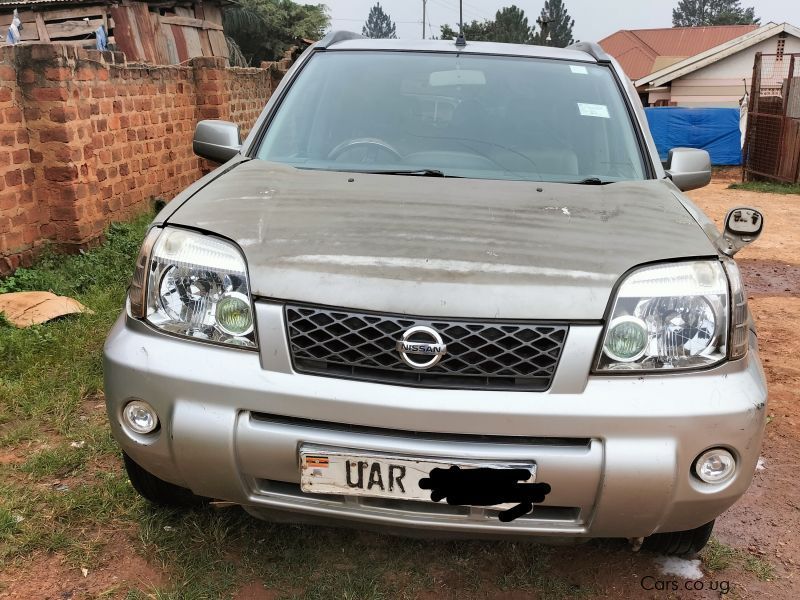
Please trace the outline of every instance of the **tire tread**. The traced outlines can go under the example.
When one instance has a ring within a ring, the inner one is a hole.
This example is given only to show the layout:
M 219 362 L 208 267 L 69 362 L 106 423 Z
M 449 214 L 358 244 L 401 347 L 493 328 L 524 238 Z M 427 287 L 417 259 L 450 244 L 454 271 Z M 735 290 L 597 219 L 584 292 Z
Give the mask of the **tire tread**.
M 165 481 L 152 474 L 139 465 L 129 456 L 123 452 L 123 458 L 127 474 L 134 488 L 143 498 L 156 505 L 168 507 L 187 507 L 198 506 L 207 502 L 206 498 L 196 495 L 186 488 Z
M 641 548 L 649 552 L 686 557 L 694 556 L 705 546 L 710 538 L 714 523 L 713 519 L 712 521 L 692 530 L 672 532 L 656 533 L 646 538 Z

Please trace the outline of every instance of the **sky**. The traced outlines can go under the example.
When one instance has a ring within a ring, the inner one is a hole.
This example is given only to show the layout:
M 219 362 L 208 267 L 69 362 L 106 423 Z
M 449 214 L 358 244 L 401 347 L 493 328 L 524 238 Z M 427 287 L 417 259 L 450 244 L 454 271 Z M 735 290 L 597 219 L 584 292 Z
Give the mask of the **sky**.
M 570 15 L 575 21 L 573 35 L 576 39 L 596 42 L 619 29 L 631 29 L 665 27 L 671 27 L 671 11 L 679 0 L 563 0 Z M 317 4 L 321 2 L 328 5 L 332 28 L 360 31 L 375 0 L 298 0 L 305 4 Z M 396 24 L 398 37 L 412 39 L 422 38 L 422 0 L 381 0 L 381 5 Z M 524 10 L 532 25 L 544 5 L 544 0 L 464 0 L 464 20 L 492 18 L 499 8 L 515 4 Z M 769 21 L 786 22 L 800 26 L 800 0 L 743 0 L 741 4 L 745 7 L 753 6 L 763 25 Z M 455 29 L 458 19 L 458 0 L 427 0 L 427 20 L 430 24 L 427 35 L 432 31 L 438 36 L 441 24 L 450 23 Z

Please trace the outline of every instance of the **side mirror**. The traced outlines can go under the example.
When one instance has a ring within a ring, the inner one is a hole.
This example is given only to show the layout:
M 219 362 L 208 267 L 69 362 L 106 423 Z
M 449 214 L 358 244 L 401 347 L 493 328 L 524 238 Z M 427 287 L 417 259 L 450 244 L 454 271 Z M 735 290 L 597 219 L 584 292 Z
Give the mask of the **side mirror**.
M 708 152 L 704 150 L 689 148 L 675 148 L 670 150 L 666 168 L 666 174 L 681 191 L 686 191 L 706 186 L 711 181 L 711 164 Z
M 722 250 L 726 255 L 731 256 L 757 239 L 761 234 L 763 227 L 763 215 L 756 209 L 749 207 L 737 207 L 728 212 L 725 219 L 724 231 L 722 237 Z
M 219 120 L 202 120 L 197 123 L 193 140 L 193 150 L 196 155 L 218 163 L 226 162 L 238 154 L 241 148 L 241 138 L 239 126 L 231 122 Z

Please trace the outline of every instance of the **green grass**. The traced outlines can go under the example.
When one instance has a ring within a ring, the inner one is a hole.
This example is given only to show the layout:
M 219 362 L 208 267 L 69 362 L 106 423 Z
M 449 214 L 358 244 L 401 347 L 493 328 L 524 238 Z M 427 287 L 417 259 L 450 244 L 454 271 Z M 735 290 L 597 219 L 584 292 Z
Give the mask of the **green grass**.
M 755 575 L 760 581 L 771 581 L 775 576 L 774 567 L 764 559 L 758 556 L 752 555 L 747 555 L 744 560 L 744 568 Z
M 48 252 L 34 268 L 19 269 L 13 276 L 0 281 L 0 292 L 49 290 L 57 294 L 73 296 L 95 313 L 75 315 L 25 329 L 16 329 L 3 320 L 0 326 L 0 442 L 3 448 L 16 448 L 21 460 L 12 465 L 0 465 L 0 564 L 39 551 L 58 551 L 77 561 L 95 544 L 91 531 L 109 527 L 141 504 L 112 456 L 117 453 L 102 412 L 92 408 L 102 401 L 102 372 L 100 354 L 106 334 L 121 310 L 136 254 L 152 215 L 146 215 L 131 223 L 110 226 L 105 244 L 95 250 L 69 257 Z M 55 482 L 64 479 L 65 489 L 56 489 Z M 115 463 L 115 469 L 110 474 L 105 465 Z M 22 517 L 21 521 L 9 521 L 9 515 Z
M 735 183 L 729 185 L 729 189 L 745 190 L 750 191 L 766 193 L 787 194 L 800 194 L 800 184 L 791 184 L 763 181 L 751 181 L 747 182 Z
M 775 571 L 773 566 L 764 558 L 724 544 L 712 538 L 702 553 L 701 557 L 705 569 L 711 573 L 728 570 L 733 567 L 741 566 L 744 570 L 754 574 L 760 581 L 769 581 L 775 578 Z
M 714 538 L 712 538 L 702 553 L 702 561 L 706 570 L 712 573 L 725 570 L 732 566 L 736 561 L 738 556 L 737 550 L 731 547 L 721 543 Z

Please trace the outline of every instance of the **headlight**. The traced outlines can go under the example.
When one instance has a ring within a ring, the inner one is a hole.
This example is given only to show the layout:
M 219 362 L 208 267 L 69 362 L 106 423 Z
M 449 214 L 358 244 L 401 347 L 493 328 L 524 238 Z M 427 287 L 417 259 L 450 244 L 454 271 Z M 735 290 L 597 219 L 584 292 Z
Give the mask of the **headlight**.
M 604 337 L 603 344 L 597 366 L 597 370 L 655 370 L 705 367 L 724 360 L 727 354 L 729 324 L 728 285 L 725 271 L 718 261 L 694 261 L 646 267 L 636 270 L 625 279 L 619 289 Z
M 153 229 L 146 239 L 138 260 L 130 295 L 132 314 L 165 331 L 203 341 L 227 344 L 248 348 L 257 348 L 254 330 L 254 318 L 244 258 L 236 246 L 222 239 L 181 229 L 167 228 L 162 230 Z

